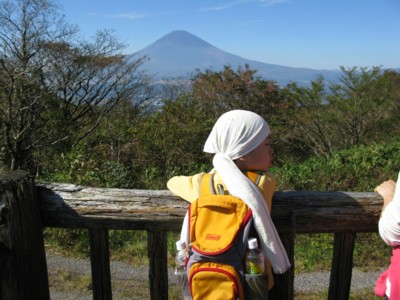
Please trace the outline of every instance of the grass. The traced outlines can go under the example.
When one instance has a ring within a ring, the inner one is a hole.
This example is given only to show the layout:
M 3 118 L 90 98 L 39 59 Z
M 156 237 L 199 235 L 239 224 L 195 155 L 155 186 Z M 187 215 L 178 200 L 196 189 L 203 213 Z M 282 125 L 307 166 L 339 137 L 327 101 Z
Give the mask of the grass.
M 334 234 L 302 234 L 296 236 L 295 247 L 295 258 L 296 272 L 298 273 L 316 271 L 330 271 L 333 252 Z M 353 266 L 363 271 L 374 271 L 389 265 L 389 261 L 391 254 L 391 248 L 383 243 L 378 233 L 358 233 L 356 237 L 353 255 Z
M 61 293 L 67 293 L 73 291 L 81 295 L 91 295 L 91 276 L 83 276 L 75 274 L 71 274 L 71 273 L 63 270 L 59 270 L 56 272 L 50 273 L 48 274 L 49 282 L 50 289 L 54 289 Z
M 310 293 L 297 293 L 294 295 L 294 299 L 297 300 L 324 300 L 328 299 L 328 290 L 323 290 L 325 291 L 321 291 Z M 371 289 L 366 289 L 355 291 L 351 291 L 349 298 L 351 300 L 357 300 L 361 299 L 366 300 L 377 300 L 382 299 L 382 298 L 375 296 L 373 292 L 373 291 L 372 287 Z
M 49 284 L 53 291 L 57 291 L 62 295 L 69 294 L 70 297 L 72 293 L 79 295 L 79 297 L 85 296 L 90 297 L 93 292 L 91 286 L 91 276 L 82 276 L 61 270 L 57 271 L 49 274 Z M 116 279 L 112 279 L 112 289 L 113 299 L 150 299 L 149 281 Z M 168 299 L 180 299 L 180 287 L 176 284 L 170 284 L 168 291 Z M 62 299 L 60 295 L 56 297 L 52 299 Z

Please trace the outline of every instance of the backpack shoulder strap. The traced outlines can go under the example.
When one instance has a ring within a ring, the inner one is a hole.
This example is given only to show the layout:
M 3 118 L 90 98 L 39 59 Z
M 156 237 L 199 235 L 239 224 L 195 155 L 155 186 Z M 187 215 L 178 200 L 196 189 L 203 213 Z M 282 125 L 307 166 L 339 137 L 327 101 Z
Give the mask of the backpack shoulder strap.
M 218 191 L 216 192 L 214 188 L 214 184 L 213 179 L 215 174 L 213 173 L 204 173 L 200 175 L 199 184 L 199 188 L 198 193 L 199 197 L 207 195 L 220 194 L 222 195 L 229 191 L 224 191 L 224 189 L 222 185 L 217 187 Z M 255 172 L 251 172 L 249 171 L 244 173 L 246 177 L 248 177 L 257 187 L 263 175 L 263 173 Z
M 224 188 L 225 187 L 221 184 L 217 184 L 215 190 L 214 183 L 214 177 L 215 173 L 206 173 L 200 178 L 199 191 L 199 198 L 200 196 L 209 195 L 217 195 L 215 194 L 222 195 L 226 195 L 230 193 Z
M 245 176 L 249 178 L 256 186 L 258 186 L 263 175 L 263 173 L 257 172 L 253 172 L 247 171 L 249 172 L 245 172 Z
M 205 173 L 200 176 L 200 177 L 198 196 L 204 196 L 209 195 L 216 194 L 213 183 L 214 173 Z

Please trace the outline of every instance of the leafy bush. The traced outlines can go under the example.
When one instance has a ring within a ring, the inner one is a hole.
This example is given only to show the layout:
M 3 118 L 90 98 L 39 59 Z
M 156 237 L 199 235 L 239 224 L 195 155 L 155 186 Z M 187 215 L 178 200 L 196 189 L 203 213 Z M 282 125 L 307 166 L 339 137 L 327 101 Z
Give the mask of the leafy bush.
M 277 178 L 278 186 L 279 190 L 309 190 L 332 191 L 338 190 L 345 191 L 371 191 L 381 182 L 389 178 L 395 179 L 400 169 L 400 142 L 396 141 L 391 144 L 374 144 L 367 146 L 358 146 L 353 148 L 335 152 L 330 159 L 319 157 L 314 157 L 302 163 L 291 163 L 284 165 L 280 168 L 273 168 L 272 171 Z
M 79 185 L 83 185 L 95 187 L 116 188 L 134 188 L 134 173 L 129 166 L 115 161 L 97 157 L 92 153 L 82 148 L 78 147 L 66 155 L 59 155 L 57 159 L 53 158 L 54 165 L 46 168 L 46 172 L 42 174 L 38 177 L 38 181 L 57 182 L 71 183 Z

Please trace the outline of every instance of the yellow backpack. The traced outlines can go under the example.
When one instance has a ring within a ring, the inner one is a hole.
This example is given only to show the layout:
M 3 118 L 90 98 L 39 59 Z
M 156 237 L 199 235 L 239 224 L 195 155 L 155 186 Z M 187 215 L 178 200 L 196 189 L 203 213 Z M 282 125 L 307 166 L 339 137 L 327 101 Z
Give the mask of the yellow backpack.
M 255 233 L 252 222 L 252 211 L 242 200 L 229 194 L 222 186 L 217 186 L 217 193 L 214 189 L 213 174 L 206 173 L 200 178 L 199 196 L 189 207 L 189 219 L 188 226 L 190 241 L 189 257 L 187 266 L 189 283 L 192 299 L 211 300 L 243 299 L 268 299 L 268 285 L 266 273 L 257 278 L 245 275 L 245 264 L 244 259 L 247 248 L 247 239 Z M 247 173 L 246 175 L 257 185 L 262 175 L 257 173 Z M 257 291 L 257 296 L 254 298 L 254 287 Z M 252 294 L 251 298 L 246 296 Z

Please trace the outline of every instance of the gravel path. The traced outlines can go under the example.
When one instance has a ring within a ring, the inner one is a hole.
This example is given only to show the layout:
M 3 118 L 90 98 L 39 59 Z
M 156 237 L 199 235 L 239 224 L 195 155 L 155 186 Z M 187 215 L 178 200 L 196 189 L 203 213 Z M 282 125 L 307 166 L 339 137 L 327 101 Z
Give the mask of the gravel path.
M 76 259 L 62 256 L 50 253 L 47 253 L 47 262 L 49 275 L 65 272 L 71 276 L 78 275 L 90 276 L 90 259 Z M 307 292 L 327 289 L 329 285 L 329 272 L 313 272 L 300 274 L 295 276 L 295 292 Z M 114 280 L 123 281 L 134 280 L 146 282 L 148 277 L 148 268 L 145 266 L 133 267 L 130 264 L 118 261 L 112 261 L 110 265 L 111 271 L 111 276 Z M 63 299 L 61 300 L 77 299 L 84 300 L 93 298 L 90 289 L 81 290 L 76 291 L 63 287 L 51 284 L 50 289 L 51 299 Z M 381 271 L 373 272 L 363 272 L 357 269 L 353 269 L 351 290 L 372 289 L 378 276 Z M 175 284 L 173 271 L 171 268 L 168 275 L 170 284 Z M 118 297 L 118 299 L 123 299 L 123 297 Z

